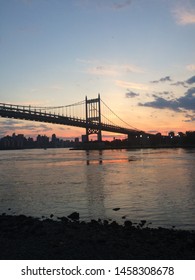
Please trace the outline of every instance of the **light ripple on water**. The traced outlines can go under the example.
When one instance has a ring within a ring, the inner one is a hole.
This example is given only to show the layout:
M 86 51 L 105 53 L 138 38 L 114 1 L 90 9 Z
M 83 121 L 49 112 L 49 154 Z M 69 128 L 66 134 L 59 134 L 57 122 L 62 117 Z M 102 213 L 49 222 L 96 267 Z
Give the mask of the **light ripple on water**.
M 0 174 L 1 178 L 0 189 L 0 212 L 6 212 L 9 207 L 13 213 L 30 215 L 39 217 L 43 215 L 49 217 L 51 213 L 55 216 L 66 216 L 75 211 L 80 212 L 81 218 L 87 220 L 94 218 L 111 219 L 123 222 L 122 215 L 135 222 L 146 220 L 154 226 L 175 226 L 179 228 L 195 228 L 195 150 L 172 149 L 146 150 L 122 150 L 88 151 L 71 151 L 67 149 L 49 149 L 45 150 L 0 151 Z M 112 211 L 119 206 L 120 211 Z

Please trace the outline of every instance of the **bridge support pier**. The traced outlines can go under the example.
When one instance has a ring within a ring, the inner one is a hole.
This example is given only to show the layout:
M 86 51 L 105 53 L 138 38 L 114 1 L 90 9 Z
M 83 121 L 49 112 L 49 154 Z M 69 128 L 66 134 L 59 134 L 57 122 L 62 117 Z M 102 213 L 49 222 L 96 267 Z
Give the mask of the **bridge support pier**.
M 100 142 L 102 141 L 101 124 L 101 108 L 100 104 L 101 102 L 100 98 L 100 94 L 98 94 L 98 97 L 99 98 L 87 100 L 87 95 L 85 100 L 86 102 L 86 141 L 89 142 L 89 135 L 93 134 L 97 134 L 97 138 L 98 142 Z

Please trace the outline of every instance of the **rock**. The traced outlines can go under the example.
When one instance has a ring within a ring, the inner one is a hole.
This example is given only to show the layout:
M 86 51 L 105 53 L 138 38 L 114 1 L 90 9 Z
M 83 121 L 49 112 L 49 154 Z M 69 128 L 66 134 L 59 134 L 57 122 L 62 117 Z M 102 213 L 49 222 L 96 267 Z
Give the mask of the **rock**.
M 56 217 L 64 223 L 68 223 L 69 221 L 70 220 L 66 217 Z
M 117 211 L 121 209 L 120 208 L 113 208 L 113 211 Z
M 88 259 L 95 260 L 99 259 L 104 260 L 142 260 L 146 259 L 163 260 L 171 259 L 180 260 L 189 260 L 194 259 L 195 245 L 195 231 L 178 230 L 159 228 L 161 229 L 153 228 L 155 229 L 143 228 L 137 229 L 131 221 L 124 221 L 124 226 L 119 225 L 115 222 L 107 224 L 106 220 L 101 222 L 93 220 L 92 222 L 84 222 L 70 221 L 70 219 L 64 217 L 60 218 L 61 222 L 48 219 L 41 221 L 36 218 L 28 217 L 23 215 L 17 216 L 5 215 L 0 215 L 0 260 L 9 260 L 13 259 L 20 260 L 38 260 L 86 260 Z M 63 218 L 69 222 L 64 225 Z M 145 224 L 144 220 L 139 222 Z M 78 213 L 73 215 L 78 217 Z
M 139 226 L 142 227 L 146 224 L 146 220 L 141 220 Z
M 79 220 L 80 216 L 78 212 L 74 212 L 72 213 L 67 217 L 74 221 Z
M 116 221 L 113 221 L 110 225 L 110 226 L 115 228 L 120 226 L 118 224 Z
M 104 226 L 108 225 L 110 223 L 106 220 L 103 221 Z
M 99 226 L 99 222 L 97 220 L 93 219 L 90 221 L 90 225 L 94 225 Z
M 130 221 L 125 221 L 124 224 L 125 227 L 132 227 L 132 222 Z

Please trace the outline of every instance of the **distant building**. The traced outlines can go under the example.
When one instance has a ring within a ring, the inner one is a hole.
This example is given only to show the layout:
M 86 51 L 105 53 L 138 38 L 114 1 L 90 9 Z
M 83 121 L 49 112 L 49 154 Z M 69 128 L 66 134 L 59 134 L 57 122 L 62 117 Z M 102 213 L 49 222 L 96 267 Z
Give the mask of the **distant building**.
M 57 148 L 55 147 L 60 147 L 61 143 L 60 145 L 60 139 L 56 137 L 56 134 L 52 134 L 51 143 L 51 147 Z
M 170 131 L 168 134 L 169 137 L 172 138 L 176 135 L 175 134 L 173 131 Z
M 87 135 L 82 135 L 82 143 L 88 142 L 87 141 Z
M 37 142 L 36 140 L 37 144 L 37 147 L 40 148 L 44 148 L 49 146 L 49 136 L 48 138 L 45 134 L 44 136 L 38 135 L 37 138 Z

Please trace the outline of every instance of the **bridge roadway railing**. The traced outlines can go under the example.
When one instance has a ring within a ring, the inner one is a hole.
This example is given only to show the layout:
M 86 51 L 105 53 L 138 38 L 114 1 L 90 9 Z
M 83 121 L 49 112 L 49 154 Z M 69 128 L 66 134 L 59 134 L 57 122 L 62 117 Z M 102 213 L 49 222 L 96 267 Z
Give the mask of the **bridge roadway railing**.
M 0 116 L 6 118 L 10 118 L 33 121 L 50 123 L 80 127 L 84 128 L 88 127 L 94 129 L 100 129 L 103 131 L 119 133 L 124 134 L 137 134 L 141 132 L 139 131 L 122 127 L 103 123 L 99 124 L 98 122 L 93 121 L 86 123 L 86 119 L 79 118 L 75 117 L 70 117 L 48 112 L 44 112 L 41 110 L 37 110 L 36 108 L 32 109 L 31 106 L 25 106 L 8 104 L 0 103 Z
M 84 119 L 79 118 L 75 117 L 71 117 L 63 116 L 58 114 L 52 113 L 46 111 L 34 109 L 31 109 L 31 106 L 23 106 L 6 104 L 0 103 L 0 116 L 7 118 L 11 118 L 18 119 L 34 121 L 50 123 L 58 124 L 75 126 L 82 127 L 86 127 L 85 122 L 86 124 L 86 120 Z

